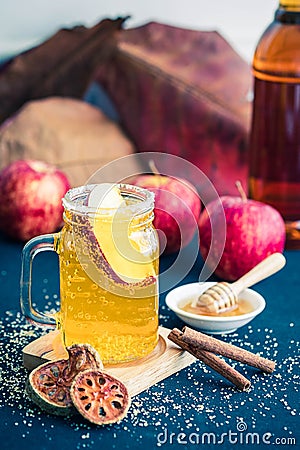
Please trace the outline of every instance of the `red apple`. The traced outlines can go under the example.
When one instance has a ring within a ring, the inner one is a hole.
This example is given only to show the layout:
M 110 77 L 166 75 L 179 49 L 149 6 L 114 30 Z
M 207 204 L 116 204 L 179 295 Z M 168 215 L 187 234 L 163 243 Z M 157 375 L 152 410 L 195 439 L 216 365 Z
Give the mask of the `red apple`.
M 279 212 L 272 207 L 263 203 L 245 198 L 229 196 L 220 197 L 221 202 L 217 200 L 210 202 L 201 215 L 199 222 L 200 248 L 201 253 L 205 261 L 210 248 L 212 230 L 211 223 L 218 224 L 218 219 L 224 210 L 226 225 L 226 235 L 225 246 L 223 252 L 221 246 L 223 242 L 218 241 L 212 250 L 213 254 L 209 265 L 214 265 L 216 275 L 222 279 L 232 281 L 238 279 L 270 254 L 283 251 L 285 242 L 285 227 L 284 222 Z
M 130 182 L 151 191 L 155 194 L 154 225 L 156 229 L 161 231 L 165 238 L 159 233 L 161 249 L 167 254 L 171 254 L 188 245 L 191 241 L 197 229 L 197 223 L 200 215 L 201 207 L 201 201 L 194 187 L 185 180 L 156 174 L 151 175 L 140 175 Z
M 1 198 L 0 209 L 0 228 L 4 233 L 17 240 L 26 241 L 35 236 L 56 231 L 62 225 L 62 215 L 63 211 L 62 202 L 62 198 L 70 187 L 69 182 L 65 174 L 60 171 L 53 166 L 40 161 L 28 160 L 18 160 L 5 167 L 0 173 L 0 194 Z

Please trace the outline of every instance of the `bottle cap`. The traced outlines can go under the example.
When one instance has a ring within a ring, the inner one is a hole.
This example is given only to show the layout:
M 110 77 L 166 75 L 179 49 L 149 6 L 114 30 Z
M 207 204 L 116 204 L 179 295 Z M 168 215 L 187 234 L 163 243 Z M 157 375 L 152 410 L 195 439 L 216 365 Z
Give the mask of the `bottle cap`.
M 296 9 L 296 10 L 300 9 L 300 0 L 280 0 L 279 4 L 281 8 L 282 7 L 290 9 Z

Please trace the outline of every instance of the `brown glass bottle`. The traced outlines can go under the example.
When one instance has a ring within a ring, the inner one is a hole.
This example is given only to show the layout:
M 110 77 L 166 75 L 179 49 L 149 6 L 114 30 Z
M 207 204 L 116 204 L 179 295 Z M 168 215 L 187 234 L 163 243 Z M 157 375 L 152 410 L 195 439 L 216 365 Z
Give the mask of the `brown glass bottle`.
M 253 110 L 249 149 L 250 158 L 249 167 L 249 194 L 251 198 L 267 203 L 275 207 L 282 215 L 286 223 L 287 237 L 287 248 L 300 248 L 300 0 L 281 0 L 275 14 L 274 20 L 265 31 L 259 41 L 253 58 L 254 90 Z

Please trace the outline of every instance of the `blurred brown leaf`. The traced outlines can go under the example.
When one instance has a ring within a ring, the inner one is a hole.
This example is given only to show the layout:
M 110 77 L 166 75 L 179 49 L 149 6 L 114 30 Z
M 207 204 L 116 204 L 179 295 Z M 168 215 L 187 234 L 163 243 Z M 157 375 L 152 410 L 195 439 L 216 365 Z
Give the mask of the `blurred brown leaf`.
M 90 29 L 83 26 L 78 26 L 71 29 L 62 29 L 40 45 L 17 56 L 0 71 L 0 123 L 13 114 L 27 101 L 55 95 L 81 98 L 92 76 L 95 67 L 105 60 L 111 51 L 117 33 L 122 27 L 125 18 L 119 18 L 115 20 L 105 19 Z
M 217 32 L 190 30 L 154 22 L 140 27 L 121 31 L 118 36 L 118 45 L 111 55 L 107 64 L 99 65 L 95 78 L 106 90 L 115 104 L 121 117 L 123 126 L 140 151 L 166 152 L 180 156 L 190 161 L 202 170 L 214 184 L 220 194 L 229 193 L 236 195 L 235 180 L 240 179 L 246 188 L 247 170 L 247 141 L 250 122 L 251 104 L 248 97 L 252 82 L 250 67 L 233 49 L 225 39 Z M 168 168 L 161 167 L 160 172 Z

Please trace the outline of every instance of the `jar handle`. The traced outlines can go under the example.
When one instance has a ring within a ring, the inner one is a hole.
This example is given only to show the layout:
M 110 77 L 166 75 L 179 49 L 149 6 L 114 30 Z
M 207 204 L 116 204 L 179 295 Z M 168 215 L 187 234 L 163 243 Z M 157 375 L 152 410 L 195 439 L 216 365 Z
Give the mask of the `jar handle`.
M 38 253 L 45 251 L 55 251 L 54 245 L 55 241 L 59 234 L 46 234 L 33 238 L 25 244 L 22 253 L 21 271 L 20 290 L 21 295 L 20 298 L 21 309 L 25 317 L 30 321 L 37 325 L 43 325 L 54 326 L 57 324 L 53 314 L 48 314 L 40 312 L 33 307 L 31 287 L 32 287 L 32 266 L 33 260 Z

